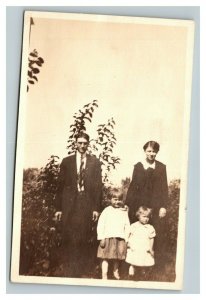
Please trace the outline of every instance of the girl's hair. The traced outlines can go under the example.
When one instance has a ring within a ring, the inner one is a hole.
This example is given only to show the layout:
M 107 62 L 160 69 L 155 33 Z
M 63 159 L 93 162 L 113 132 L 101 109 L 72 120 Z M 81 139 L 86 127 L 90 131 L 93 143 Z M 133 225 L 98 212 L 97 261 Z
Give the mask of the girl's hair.
M 153 148 L 156 153 L 159 151 L 160 147 L 159 143 L 158 143 L 155 141 L 148 141 L 143 147 L 143 148 L 145 152 L 148 147 L 149 147 Z
M 113 188 L 109 191 L 108 196 L 108 200 L 111 200 L 114 196 L 118 195 L 117 196 L 119 200 L 123 200 L 123 194 L 121 190 L 117 188 Z
M 152 213 L 152 209 L 145 206 L 140 206 L 136 213 L 136 217 L 139 218 L 140 215 L 143 214 L 147 214 L 148 216 L 149 217 L 150 217 Z

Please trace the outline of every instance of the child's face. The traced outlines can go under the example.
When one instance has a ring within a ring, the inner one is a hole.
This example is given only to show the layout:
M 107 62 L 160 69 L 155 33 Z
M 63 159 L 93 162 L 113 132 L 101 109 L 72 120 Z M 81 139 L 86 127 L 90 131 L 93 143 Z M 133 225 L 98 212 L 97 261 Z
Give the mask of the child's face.
M 123 207 L 123 201 L 118 198 L 118 195 L 113 195 L 111 200 L 111 204 L 114 208 L 118 208 Z
M 143 213 L 139 215 L 139 219 L 140 223 L 145 224 L 147 224 L 149 221 L 149 215 L 147 213 Z

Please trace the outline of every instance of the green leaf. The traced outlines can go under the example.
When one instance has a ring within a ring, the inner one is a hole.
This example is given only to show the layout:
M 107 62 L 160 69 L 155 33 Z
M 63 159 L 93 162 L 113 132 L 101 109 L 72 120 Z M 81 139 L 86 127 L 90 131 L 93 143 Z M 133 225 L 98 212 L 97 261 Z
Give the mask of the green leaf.
M 91 121 L 91 119 L 87 117 L 85 117 L 83 118 L 89 120 L 90 123 Z
M 84 108 L 89 106 L 91 104 L 87 104 L 83 106 Z
M 28 75 L 31 79 L 33 76 L 31 71 L 28 71 Z
M 27 81 L 31 84 L 34 84 L 35 82 L 31 80 L 29 80 Z
M 38 57 L 38 53 L 34 52 L 31 52 L 29 55 L 33 57 Z
M 34 62 L 39 66 L 41 67 L 42 65 L 43 64 L 38 61 Z
M 40 72 L 38 68 L 32 68 L 33 73 L 36 74 Z
M 43 58 L 42 57 L 38 57 L 38 61 L 43 64 L 44 62 Z
M 38 80 L 39 79 L 35 76 L 31 77 L 36 80 L 37 82 Z

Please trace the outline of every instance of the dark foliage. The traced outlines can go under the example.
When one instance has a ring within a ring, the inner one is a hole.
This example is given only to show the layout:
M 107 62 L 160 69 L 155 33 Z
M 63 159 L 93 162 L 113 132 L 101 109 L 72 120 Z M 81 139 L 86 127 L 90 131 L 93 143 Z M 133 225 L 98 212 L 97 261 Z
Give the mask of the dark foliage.
M 50 274 L 52 265 L 55 261 L 55 249 L 61 242 L 61 236 L 58 225 L 54 219 L 55 208 L 54 203 L 55 195 L 57 187 L 57 178 L 59 170 L 59 165 L 57 161 L 58 157 L 52 156 L 46 166 L 40 170 L 34 169 L 30 169 L 24 170 L 23 181 L 22 215 L 21 234 L 20 265 L 20 274 L 35 275 L 40 275 L 45 276 Z
M 65 266 L 59 263 L 59 259 L 61 256 L 61 236 L 60 223 L 54 219 L 55 208 L 54 203 L 55 194 L 57 187 L 57 177 L 59 169 L 58 157 L 52 156 L 45 168 L 40 169 L 30 169 L 24 170 L 24 181 L 22 211 L 21 252 L 20 263 L 20 275 L 50 276 L 64 276 L 65 272 Z M 167 221 L 168 224 L 166 261 L 164 271 L 164 273 L 157 278 L 157 273 L 154 280 L 160 280 L 175 281 L 175 266 L 177 239 L 177 231 L 179 207 L 180 180 L 172 180 L 169 185 L 169 197 Z M 129 184 L 131 178 L 127 178 L 122 181 L 121 189 L 126 194 Z M 123 269 L 128 267 L 123 264 L 122 274 L 128 272 Z M 109 185 L 105 190 L 105 196 L 109 191 Z M 108 205 L 105 197 L 104 206 Z M 94 274 L 92 276 L 99 276 Z
M 74 121 L 73 124 L 70 125 L 70 131 L 69 129 L 70 134 L 69 136 L 67 148 L 68 150 L 68 154 L 70 154 L 74 153 L 76 149 L 75 144 L 75 139 L 77 135 L 81 132 L 85 132 L 86 130 L 86 122 L 92 122 L 93 113 L 96 107 L 98 107 L 97 100 L 93 100 L 91 103 L 84 105 L 84 107 L 77 112 L 79 113 L 75 113 L 73 117 Z
M 169 198 L 167 216 L 168 221 L 169 237 L 169 244 L 168 246 L 170 250 L 170 252 L 174 254 L 173 256 L 177 255 L 176 254 L 177 238 L 178 226 L 179 212 L 179 208 L 180 188 L 180 180 L 178 179 L 176 180 L 172 180 L 169 185 Z
M 59 160 L 59 156 L 51 156 L 45 167 L 39 170 L 37 168 L 24 170 L 23 179 L 22 216 L 21 231 L 20 266 L 19 273 L 23 275 L 48 276 L 66 276 L 65 264 L 60 263 L 60 259 L 63 256 L 61 246 L 62 237 L 61 230 L 61 224 L 54 218 L 55 208 L 55 196 L 58 188 Z M 89 151 L 100 159 L 102 163 L 103 179 L 103 207 L 108 205 L 108 194 L 112 186 L 109 180 L 109 173 L 112 168 L 116 168 L 116 165 L 120 162 L 119 158 L 112 155 L 116 140 L 114 133 L 114 127 L 115 123 L 113 119 L 109 119 L 107 123 L 99 125 L 97 129 L 97 137 L 91 140 Z M 178 225 L 180 180 L 172 180 L 169 185 L 169 197 L 167 219 L 167 241 L 165 253 L 165 260 L 164 273 L 159 275 L 151 280 L 175 281 L 175 267 Z M 75 151 L 75 136 L 81 131 L 86 131 L 86 123 L 92 121 L 94 111 L 98 106 L 96 99 L 93 102 L 86 105 L 78 113 L 74 115 L 74 122 L 70 127 L 70 133 L 67 147 L 69 155 Z M 125 198 L 130 182 L 130 178 L 126 178 L 122 180 L 120 188 L 123 193 Z M 94 238 L 96 234 L 96 227 L 91 234 L 91 243 L 93 250 L 93 256 L 96 252 L 96 242 Z M 90 277 L 98 278 L 98 267 Z M 125 264 L 124 263 L 122 273 L 124 273 Z
M 113 150 L 116 144 L 116 140 L 114 132 L 114 128 L 115 122 L 112 117 L 106 124 L 101 124 L 98 126 L 97 133 L 98 135 L 96 139 L 91 140 L 90 145 L 91 151 L 96 154 L 97 158 L 98 157 L 102 164 L 102 173 L 103 183 L 106 183 L 105 184 L 109 182 L 109 174 L 111 170 L 116 168 L 116 165 L 120 163 L 120 158 L 118 157 L 112 156 Z
M 56 270 L 59 252 L 59 247 L 61 244 L 61 225 L 54 217 L 55 211 L 55 197 L 58 186 L 59 162 L 59 157 L 51 155 L 49 161 L 46 166 L 40 170 L 36 169 L 28 169 L 24 171 L 22 210 L 21 238 L 20 261 L 20 274 L 48 276 L 54 276 Z M 105 124 L 99 125 L 97 131 L 97 137 L 91 141 L 89 149 L 90 154 L 95 155 L 99 158 L 102 163 L 104 188 L 105 195 L 109 187 L 105 185 L 109 180 L 109 173 L 111 168 L 115 168 L 120 159 L 117 157 L 112 156 L 114 146 L 117 142 L 113 131 L 115 123 L 112 118 Z M 97 100 L 86 105 L 73 116 L 74 122 L 70 127 L 70 133 L 68 141 L 68 154 L 72 154 L 75 150 L 75 138 L 78 133 L 86 130 L 86 123 L 92 121 L 94 109 L 98 107 Z M 91 241 L 94 243 L 95 227 L 92 232 Z M 34 58 L 38 58 L 38 54 L 35 52 L 30 55 Z
M 88 148 L 89 153 L 98 157 L 102 164 L 102 173 L 103 183 L 109 183 L 109 174 L 111 170 L 116 168 L 116 165 L 120 163 L 120 158 L 112 155 L 116 142 L 114 131 L 115 122 L 113 118 L 112 118 L 107 121 L 107 123 L 98 125 L 97 131 L 97 137 L 92 138 L 90 141 L 89 150 Z M 98 108 L 98 100 L 93 100 L 92 102 L 87 104 L 81 109 L 76 113 L 75 113 L 73 117 L 74 121 L 70 126 L 70 133 L 68 141 L 67 150 L 68 148 L 68 154 L 74 153 L 76 149 L 75 146 L 75 139 L 78 134 L 82 132 L 86 131 L 86 123 L 91 122 L 96 108 Z
M 36 49 L 35 49 L 29 54 L 28 63 L 28 74 L 27 72 L 28 77 L 27 92 L 29 91 L 29 84 L 30 84 L 34 85 L 38 80 L 37 76 L 35 75 L 40 73 L 40 69 L 38 68 L 42 67 L 42 66 L 44 62 L 43 58 L 38 56 L 38 53 Z

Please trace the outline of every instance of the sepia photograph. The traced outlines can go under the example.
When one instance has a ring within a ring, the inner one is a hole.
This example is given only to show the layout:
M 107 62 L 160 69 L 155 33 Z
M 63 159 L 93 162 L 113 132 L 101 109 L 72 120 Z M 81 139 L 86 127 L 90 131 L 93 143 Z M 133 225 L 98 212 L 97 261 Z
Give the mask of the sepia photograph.
M 21 73 L 16 152 L 12 247 L 11 264 L 11 282 L 32 283 L 176 290 L 182 290 L 184 268 L 189 144 L 193 56 L 195 22 L 189 20 L 65 13 L 26 11 L 24 15 Z

